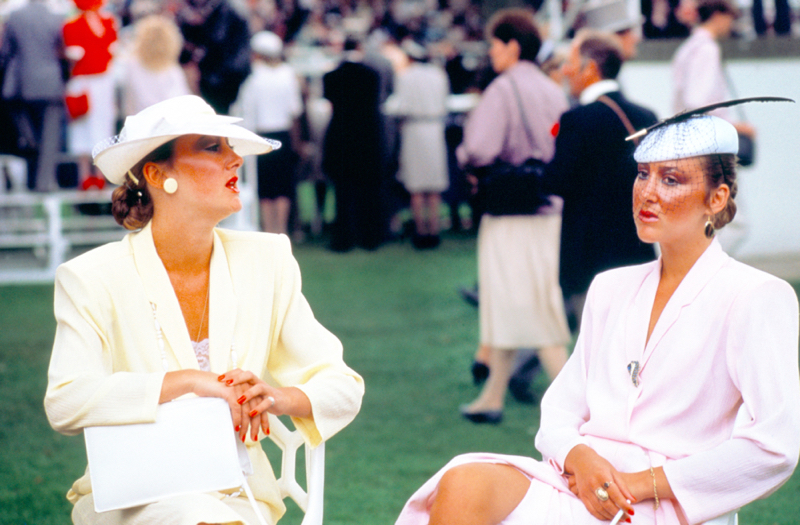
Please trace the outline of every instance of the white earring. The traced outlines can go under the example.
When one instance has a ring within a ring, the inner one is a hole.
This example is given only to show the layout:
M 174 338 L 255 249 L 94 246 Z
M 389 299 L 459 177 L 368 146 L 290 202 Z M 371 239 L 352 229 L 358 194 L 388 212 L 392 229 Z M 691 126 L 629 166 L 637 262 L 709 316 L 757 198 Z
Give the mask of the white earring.
M 169 177 L 164 181 L 163 186 L 164 191 L 169 194 L 173 194 L 177 191 L 178 183 L 176 179 Z

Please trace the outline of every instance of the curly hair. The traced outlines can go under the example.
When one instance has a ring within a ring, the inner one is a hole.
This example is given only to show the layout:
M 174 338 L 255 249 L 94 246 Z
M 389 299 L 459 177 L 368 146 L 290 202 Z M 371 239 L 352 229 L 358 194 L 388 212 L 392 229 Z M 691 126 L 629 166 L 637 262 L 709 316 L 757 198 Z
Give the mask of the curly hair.
M 712 222 L 715 229 L 720 229 L 732 221 L 738 209 L 734 200 L 738 192 L 738 188 L 736 168 L 737 160 L 736 156 L 731 154 L 702 155 L 703 163 L 703 171 L 706 176 L 709 190 L 713 190 L 726 183 L 730 190 L 730 194 L 725 208 L 713 217 Z
M 171 65 L 177 63 L 183 44 L 183 39 L 179 29 L 173 21 L 163 15 L 150 15 L 136 22 L 133 49 L 134 54 L 145 68 L 156 71 L 165 69 Z
M 160 163 L 171 161 L 174 149 L 174 140 L 160 146 L 147 155 L 128 172 L 125 177 L 125 183 L 115 189 L 112 194 L 112 214 L 118 224 L 129 230 L 138 230 L 144 227 L 152 219 L 154 208 L 150 193 L 143 172 L 144 165 L 149 162 Z

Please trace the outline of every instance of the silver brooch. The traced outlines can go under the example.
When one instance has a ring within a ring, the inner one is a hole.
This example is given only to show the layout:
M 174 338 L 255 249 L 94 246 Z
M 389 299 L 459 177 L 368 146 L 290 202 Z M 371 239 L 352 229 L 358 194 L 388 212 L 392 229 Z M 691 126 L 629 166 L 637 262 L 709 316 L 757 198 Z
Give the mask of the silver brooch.
M 639 373 L 640 365 L 638 361 L 632 361 L 627 365 L 627 369 L 631 377 L 632 382 L 635 387 L 639 387 Z

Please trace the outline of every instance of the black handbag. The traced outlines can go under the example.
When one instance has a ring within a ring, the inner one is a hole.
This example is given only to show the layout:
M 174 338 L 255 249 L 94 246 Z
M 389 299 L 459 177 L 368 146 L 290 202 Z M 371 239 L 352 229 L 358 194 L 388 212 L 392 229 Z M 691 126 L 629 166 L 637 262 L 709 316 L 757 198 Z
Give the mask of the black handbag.
M 550 204 L 548 196 L 542 193 L 541 181 L 545 164 L 540 160 L 531 158 L 519 165 L 498 161 L 491 165 L 477 170 L 476 175 L 478 179 L 478 190 L 484 203 L 484 212 L 494 216 L 515 215 L 531 215 L 536 213 L 541 206 Z
M 544 173 L 545 163 L 538 159 L 530 158 L 518 165 L 499 160 L 488 166 L 472 170 L 478 181 L 478 194 L 484 205 L 484 212 L 493 216 L 516 215 L 534 215 L 542 206 L 550 204 L 548 196 L 543 190 L 542 180 Z M 525 119 L 519 92 L 513 78 L 509 77 L 515 94 L 519 110 L 529 143 L 534 144 L 533 137 Z
M 749 135 L 746 135 L 740 132 L 738 135 L 738 140 L 739 148 L 737 156 L 738 156 L 738 163 L 742 166 L 749 166 L 753 164 L 755 159 L 755 142 L 753 137 Z

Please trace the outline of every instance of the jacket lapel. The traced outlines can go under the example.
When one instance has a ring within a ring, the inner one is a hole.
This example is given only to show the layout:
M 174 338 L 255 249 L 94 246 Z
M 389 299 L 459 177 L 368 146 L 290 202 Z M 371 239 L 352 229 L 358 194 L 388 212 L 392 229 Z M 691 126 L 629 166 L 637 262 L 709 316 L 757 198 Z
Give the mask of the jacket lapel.
M 641 366 L 643 367 L 662 339 L 678 319 L 683 308 L 691 303 L 705 286 L 729 258 L 722 250 L 718 240 L 714 239 L 711 244 L 695 263 L 673 294 L 669 300 L 655 326 L 645 349 Z M 653 293 L 647 310 L 648 320 L 655 294 Z
M 167 356 L 171 350 L 181 369 L 198 369 L 198 365 L 178 300 L 163 264 L 157 253 L 154 243 L 150 222 L 138 233 L 131 236 L 134 258 L 148 301 L 156 306 L 156 315 L 163 334 Z
M 212 371 L 221 373 L 236 367 L 240 363 L 230 363 L 231 347 L 234 343 L 234 333 L 236 318 L 236 298 L 228 259 L 225 251 L 225 247 L 216 231 L 214 231 L 214 244 L 211 261 L 210 276 L 209 320 L 210 364 Z
M 625 316 L 627 350 L 626 355 L 628 363 L 639 362 L 640 366 L 643 362 L 647 338 L 647 330 L 656 292 L 660 278 L 661 261 L 660 259 L 651 263 L 650 271 L 645 275 L 639 288 L 632 300 L 632 307 L 629 314 Z

